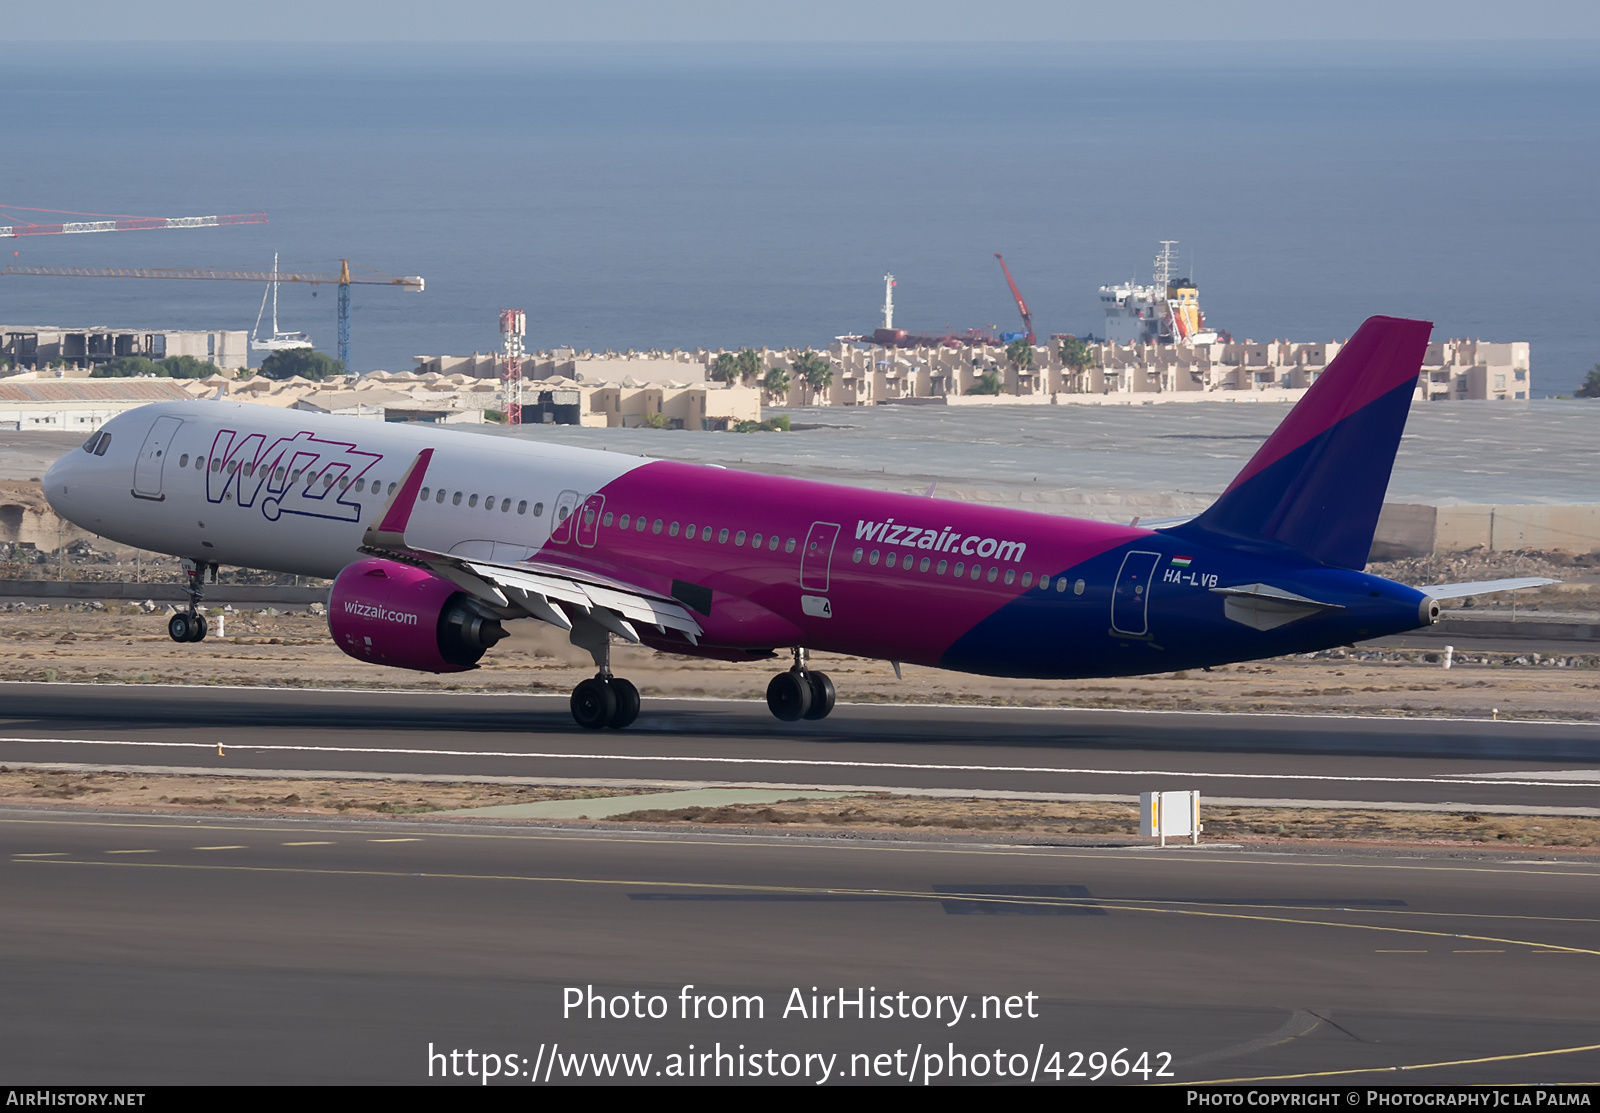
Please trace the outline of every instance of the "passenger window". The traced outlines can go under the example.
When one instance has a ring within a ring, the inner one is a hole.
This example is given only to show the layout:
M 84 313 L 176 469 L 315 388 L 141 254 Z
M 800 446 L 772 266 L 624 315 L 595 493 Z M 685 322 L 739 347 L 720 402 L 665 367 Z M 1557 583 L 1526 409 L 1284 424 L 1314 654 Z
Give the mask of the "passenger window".
M 864 556 L 864 548 L 859 547 L 854 550 L 854 552 L 852 556 L 853 562 L 859 564 L 862 560 Z
M 339 484 L 342 491 L 348 490 L 350 483 L 349 477 L 341 477 Z
M 769 539 L 768 544 L 769 551 L 775 551 L 778 549 L 780 540 L 776 535 L 772 535 Z
M 722 528 L 719 533 L 718 538 L 718 543 L 725 544 L 728 540 L 730 532 L 727 528 Z
M 521 500 L 518 505 L 518 514 L 525 514 L 528 505 L 526 500 Z
M 281 482 L 285 476 L 285 469 L 279 466 L 274 473 L 274 480 Z
M 362 492 L 364 490 L 365 480 L 358 478 L 355 483 L 355 488 L 358 493 Z
M 333 485 L 334 479 L 333 473 L 330 471 L 323 474 L 322 479 L 323 485 L 325 489 L 329 489 Z
M 753 535 L 751 542 L 751 547 L 757 549 L 761 548 L 763 541 L 763 535 L 758 533 Z
M 998 566 L 989 568 L 987 576 L 987 581 L 991 583 L 995 582 L 999 573 Z
M 1014 569 L 1007 569 L 1005 575 L 1004 581 L 1006 585 L 1010 585 L 1015 582 L 1016 574 Z
M 1074 594 L 1081 595 L 1084 593 L 1086 585 L 1084 579 L 1078 579 L 1074 585 Z M 1064 584 L 1064 579 L 1059 582 L 1059 584 Z
M 558 509 L 558 520 L 562 522 L 566 521 L 571 512 L 571 508 L 563 506 Z
M 189 455 L 185 454 L 180 457 L 179 466 L 180 468 L 187 467 L 189 459 Z M 89 451 L 88 447 L 86 445 L 86 451 Z
M 542 502 L 540 503 L 535 503 L 533 509 L 534 516 L 538 517 L 542 516 L 543 506 Z
M 491 511 L 495 508 L 495 496 L 488 496 L 485 500 L 485 509 Z
M 948 567 L 948 561 L 942 560 L 937 563 L 936 574 L 943 576 L 946 572 Z
M 680 526 L 678 522 L 675 521 L 670 524 L 668 532 L 670 537 L 675 537 L 679 536 Z
M 741 546 L 744 544 L 746 536 L 746 531 L 741 530 L 736 533 L 734 540 L 735 546 Z
M 696 525 L 691 524 L 685 527 L 684 537 L 689 540 L 694 540 L 696 536 Z
M 477 505 L 480 497 L 475 493 L 470 496 L 468 502 L 469 508 L 475 508 Z M 459 502 L 459 493 L 456 498 Z
M 652 529 L 652 533 L 658 535 L 662 532 L 663 526 L 663 520 L 657 519 L 653 522 Z
M 583 522 L 585 526 L 592 526 L 595 520 L 595 511 L 591 508 L 586 508 L 583 517 Z
M 873 550 L 870 554 L 868 560 L 870 566 L 876 566 L 879 562 L 880 558 L 880 554 L 878 550 Z
M 430 498 L 431 491 L 429 487 L 423 487 L 420 493 L 420 501 L 426 501 Z
M 644 532 L 647 526 L 647 521 L 645 517 L 641 515 L 636 518 L 635 523 L 635 532 Z
M 437 490 L 435 497 L 436 504 L 443 504 L 448 493 L 442 488 Z
M 500 504 L 501 512 L 505 513 L 509 512 L 511 504 L 509 497 L 502 499 Z
M 794 553 L 796 546 L 796 542 L 794 538 L 789 538 L 785 544 L 785 553 Z
M 630 528 L 631 522 L 631 516 L 628 514 L 622 514 L 620 521 L 620 528 L 625 529 Z
M 460 506 L 463 496 L 462 492 L 458 491 L 453 493 L 452 501 L 452 505 Z
M 237 461 L 230 461 L 227 467 L 227 472 L 231 475 L 237 472 L 239 465 Z
M 245 476 L 248 477 L 253 475 L 254 468 L 254 464 L 246 464 L 243 469 Z
M 970 578 L 975 581 L 979 579 L 982 573 L 982 570 L 980 566 L 974 565 L 971 570 Z
M 1032 573 L 1030 572 L 1024 574 L 1022 580 L 1022 585 L 1025 589 L 1031 586 L 1032 578 Z
M 612 527 L 614 520 L 614 515 L 612 512 L 608 512 L 603 516 L 602 523 L 603 527 Z
M 920 559 L 918 570 L 921 572 L 926 572 L 930 569 L 931 562 L 930 558 L 924 557 Z
M 1058 593 L 1064 593 L 1068 587 L 1066 577 L 1062 577 L 1057 580 L 1056 589 Z
M 890 552 L 886 557 L 885 564 L 887 568 L 892 569 L 897 566 L 898 554 L 894 552 Z
M 1051 581 L 1049 576 L 1042 576 L 1039 581 L 1039 589 L 1042 591 L 1048 589 Z
M 954 566 L 953 575 L 958 578 L 963 576 L 965 572 L 965 567 L 964 562 L 957 562 Z

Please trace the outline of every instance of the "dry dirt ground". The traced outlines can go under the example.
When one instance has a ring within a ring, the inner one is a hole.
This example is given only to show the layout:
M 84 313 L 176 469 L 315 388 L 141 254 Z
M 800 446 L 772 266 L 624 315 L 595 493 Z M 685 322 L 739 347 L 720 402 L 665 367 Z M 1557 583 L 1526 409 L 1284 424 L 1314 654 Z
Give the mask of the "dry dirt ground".
M 263 816 L 418 816 L 457 809 L 561 799 L 589 799 L 660 791 L 651 789 L 444 782 L 118 772 L 70 772 L 0 767 L 0 806 L 71 808 L 163 814 L 221 814 Z M 851 832 L 857 835 L 977 836 L 1005 841 L 1138 841 L 1138 808 L 1132 803 L 967 799 L 866 793 L 846 798 L 637 811 L 602 820 L 577 821 L 586 828 L 665 827 L 796 833 Z M 1600 845 L 1600 818 L 1339 809 L 1216 807 L 1203 812 L 1205 842 L 1273 843 L 1295 841 L 1593 850 Z M 552 820 L 519 821 L 548 826 Z M 495 823 L 519 823 L 496 816 Z
M 1058 682 L 985 678 L 905 665 L 900 680 L 887 662 L 819 653 L 810 662 L 831 675 L 843 702 L 940 702 L 1003 705 L 1113 707 L 1250 711 L 1286 710 L 1479 717 L 1594 718 L 1600 710 L 1600 655 L 1547 656 L 1535 654 L 1459 654 L 1448 671 L 1422 651 L 1335 650 L 1325 654 L 1134 678 Z M 509 636 L 472 672 L 436 676 L 366 664 L 344 656 L 328 638 L 325 620 L 312 614 L 240 612 L 226 615 L 226 637 L 215 636 L 218 609 L 211 610 L 213 634 L 203 643 L 178 645 L 167 639 L 163 608 L 145 614 L 134 605 L 110 604 L 106 611 L 54 608 L 0 611 L 0 680 L 382 688 L 420 690 L 565 692 L 593 672 L 589 659 L 552 628 L 529 621 L 508 624 Z M 762 698 L 770 676 L 788 665 L 786 658 L 750 663 L 712 662 L 619 645 L 613 652 L 613 669 L 634 681 L 645 696 Z

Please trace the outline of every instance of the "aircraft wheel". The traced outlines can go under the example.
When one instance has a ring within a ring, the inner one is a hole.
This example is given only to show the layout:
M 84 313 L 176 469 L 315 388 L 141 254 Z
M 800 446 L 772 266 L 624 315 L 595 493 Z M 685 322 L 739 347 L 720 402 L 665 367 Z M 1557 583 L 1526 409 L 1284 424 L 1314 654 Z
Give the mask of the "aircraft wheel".
M 640 698 L 637 688 L 628 680 L 618 677 L 611 677 L 608 684 L 615 701 L 615 708 L 606 725 L 613 729 L 621 729 L 627 727 L 636 719 L 640 709 Z
M 580 727 L 593 730 L 605 727 L 615 715 L 617 710 L 617 699 L 610 686 L 601 678 L 592 678 L 576 685 L 571 697 L 571 709 L 574 720 Z
M 804 676 L 810 687 L 811 701 L 810 706 L 803 716 L 806 720 L 820 720 L 828 716 L 834 708 L 836 700 L 836 690 L 831 680 L 825 673 L 818 671 L 808 671 Z
M 182 643 L 191 640 L 191 629 L 190 616 L 183 612 L 177 612 L 170 617 L 168 626 L 169 636 L 174 642 Z
M 812 689 L 804 674 L 792 671 L 777 674 L 769 684 L 767 692 L 767 703 L 774 716 L 782 721 L 790 722 L 803 719 L 812 706 Z
M 199 613 L 189 617 L 189 641 L 194 642 L 200 642 L 206 638 L 208 631 L 208 623 L 205 616 Z

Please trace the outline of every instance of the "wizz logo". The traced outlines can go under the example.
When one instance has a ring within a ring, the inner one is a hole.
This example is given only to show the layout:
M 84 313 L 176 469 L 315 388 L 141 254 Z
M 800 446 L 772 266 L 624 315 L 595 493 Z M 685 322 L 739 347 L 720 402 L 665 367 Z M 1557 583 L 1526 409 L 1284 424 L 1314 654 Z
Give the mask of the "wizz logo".
M 305 431 L 267 443 L 265 434 L 241 434 L 231 429 L 218 432 L 207 467 L 206 499 L 213 504 L 233 499 L 243 508 L 259 505 L 266 519 L 276 521 L 285 513 L 352 522 L 361 521 L 361 508 L 354 487 L 382 458 L 381 454 L 361 451 L 352 443 L 322 440 Z

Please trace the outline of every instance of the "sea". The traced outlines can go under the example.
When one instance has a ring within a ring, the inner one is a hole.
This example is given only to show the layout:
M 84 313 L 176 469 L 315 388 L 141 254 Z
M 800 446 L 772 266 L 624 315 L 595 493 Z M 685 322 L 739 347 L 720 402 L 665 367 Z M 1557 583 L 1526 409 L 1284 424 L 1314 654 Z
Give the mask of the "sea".
M 878 325 L 885 273 L 896 275 L 896 325 L 922 331 L 1019 326 L 995 253 L 1003 253 L 1042 333 L 1097 334 L 1101 283 L 1149 279 L 1159 240 L 1175 240 L 1180 267 L 1197 281 L 1209 323 L 1243 340 L 1345 338 L 1370 313 L 1430 318 L 1438 336 L 1530 341 L 1535 397 L 1570 394 L 1600 357 L 1595 281 L 1600 239 L 1593 194 L 1600 179 L 1600 46 L 1595 43 L 1147 43 L 1086 44 L 633 45 L 27 44 L 0 65 L 0 206 L 14 217 L 62 219 L 20 208 L 162 216 L 266 212 L 270 222 L 229 228 L 0 239 L 5 263 L 69 266 L 269 268 L 275 251 L 286 267 L 424 276 L 426 292 L 356 285 L 349 359 L 355 371 L 408 369 L 416 356 L 496 350 L 500 308 L 526 310 L 529 348 L 630 349 L 822 345 Z M 252 329 L 265 289 L 253 283 L 55 278 L 0 276 L 0 323 Z M 278 323 L 335 350 L 335 295 L 331 287 L 283 286 Z

